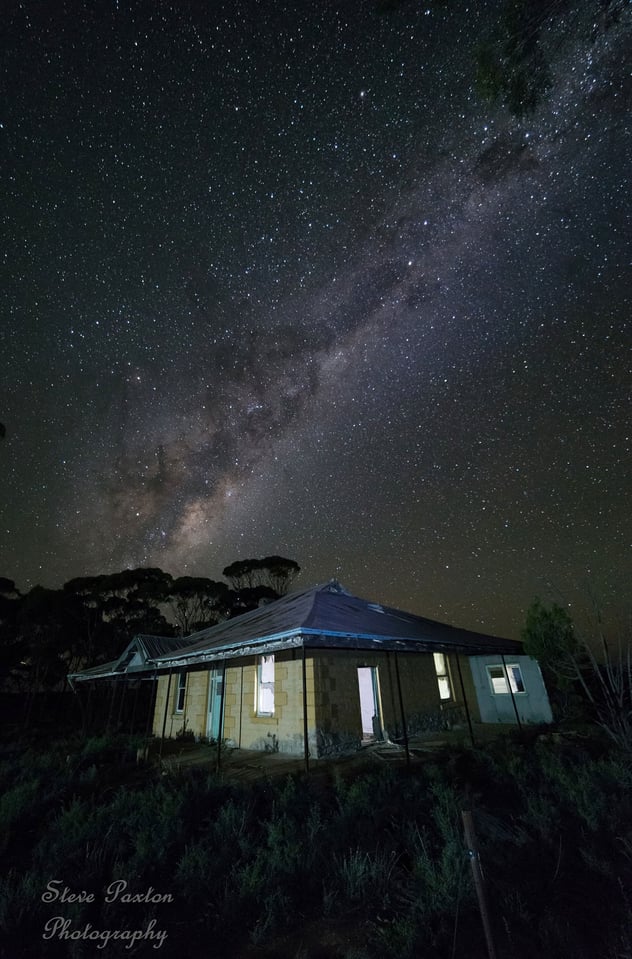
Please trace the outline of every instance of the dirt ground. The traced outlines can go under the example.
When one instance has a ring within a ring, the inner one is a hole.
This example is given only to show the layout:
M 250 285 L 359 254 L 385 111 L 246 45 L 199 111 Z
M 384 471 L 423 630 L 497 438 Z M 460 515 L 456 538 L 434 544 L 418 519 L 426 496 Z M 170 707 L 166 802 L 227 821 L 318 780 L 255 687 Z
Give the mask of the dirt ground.
M 405 748 L 395 743 L 368 741 L 355 754 L 338 757 L 310 758 L 307 768 L 304 756 L 277 752 L 264 752 L 227 746 L 222 751 L 218 764 L 217 747 L 206 743 L 185 743 L 175 740 L 165 740 L 161 747 L 159 739 L 151 744 L 150 759 L 162 765 L 165 772 L 194 767 L 202 767 L 219 773 L 227 781 L 246 782 L 265 777 L 277 777 L 307 771 L 311 774 L 327 773 L 335 769 L 354 771 L 366 767 L 388 764 L 400 766 L 423 763 L 447 746 L 471 742 L 468 729 L 460 729 L 419 735 L 409 738 L 408 761 Z M 473 731 L 476 744 L 481 745 L 517 728 L 513 725 L 488 725 L 476 724 Z

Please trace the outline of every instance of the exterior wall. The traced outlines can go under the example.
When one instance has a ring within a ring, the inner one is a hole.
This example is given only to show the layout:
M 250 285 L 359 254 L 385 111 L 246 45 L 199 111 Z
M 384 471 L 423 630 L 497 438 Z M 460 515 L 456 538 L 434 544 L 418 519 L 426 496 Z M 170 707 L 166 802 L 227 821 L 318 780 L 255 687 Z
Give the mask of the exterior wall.
M 159 676 L 154 713 L 153 734 L 161 737 L 165 716 L 165 703 L 168 687 L 169 689 L 169 702 L 166 715 L 165 734 L 166 738 L 174 738 L 185 730 L 201 736 L 206 734 L 206 709 L 208 698 L 208 672 L 188 672 L 183 712 L 176 712 L 178 686 L 178 673 L 174 672 L 171 677 L 170 689 L 168 675 Z
M 246 657 L 226 667 L 222 739 L 230 741 L 243 748 L 304 754 L 302 655 L 301 650 L 275 654 L 275 681 L 274 716 L 257 716 L 255 710 L 255 693 L 257 670 L 257 658 Z M 182 713 L 175 713 L 177 690 L 177 673 L 172 676 L 165 734 L 169 739 L 180 733 L 186 719 L 186 729 L 203 738 L 207 735 L 207 715 L 209 700 L 209 670 L 188 673 L 185 707 Z M 308 720 L 308 736 L 311 754 L 316 756 L 316 742 L 314 712 L 314 678 L 312 661 L 308 658 L 306 662 L 306 673 Z M 153 731 L 159 737 L 162 733 L 168 677 L 161 676 L 158 682 Z M 222 670 L 222 663 L 217 663 L 213 667 Z
M 396 665 L 399 669 L 402 699 L 408 735 L 466 724 L 456 654 L 447 656 L 452 699 L 441 701 L 432 653 L 393 653 L 336 649 L 307 651 L 306 676 L 309 751 L 312 756 L 333 755 L 358 749 L 363 739 L 358 673 L 360 667 L 377 667 L 383 739 L 401 739 L 403 734 Z M 222 738 L 245 749 L 304 754 L 302 650 L 294 650 L 275 654 L 274 716 L 257 716 L 254 706 L 258 659 L 247 656 L 226 666 Z M 493 694 L 485 666 L 499 664 L 499 656 L 458 657 L 470 715 L 474 722 L 516 722 L 510 695 Z M 175 712 L 179 674 L 172 674 L 164 735 L 172 739 L 185 729 L 202 738 L 207 736 L 210 670 L 189 671 L 183 712 Z M 552 718 L 548 699 L 537 662 L 527 657 L 509 657 L 507 663 L 520 663 L 526 691 L 515 696 L 522 722 L 550 722 Z M 162 736 L 168 675 L 158 678 L 153 733 Z M 222 670 L 222 664 L 214 664 L 214 669 Z
M 222 729 L 222 739 L 227 740 L 241 747 L 241 727 L 243 708 L 243 691 L 245 687 L 244 676 L 245 671 L 243 665 L 238 666 L 227 666 L 225 678 L 224 703 L 224 711 Z M 217 664 L 220 669 L 222 664 Z
M 257 659 L 251 658 L 243 662 L 243 689 L 240 697 L 236 683 L 234 712 L 235 716 L 233 739 L 242 748 L 298 754 L 304 754 L 303 684 L 302 679 L 302 650 L 275 654 L 275 699 L 273 716 L 257 716 L 255 710 L 255 693 L 257 670 Z M 313 666 L 311 660 L 306 658 L 306 676 L 308 723 L 308 738 L 310 742 L 310 751 L 315 755 L 314 689 Z M 227 722 L 225 736 L 229 737 L 229 726 Z M 239 723 L 237 715 L 241 713 Z
M 403 734 L 397 679 L 395 655 L 382 652 L 335 650 L 315 650 L 311 652 L 314 664 L 316 720 L 318 755 L 334 754 L 358 749 L 363 739 L 358 674 L 359 667 L 376 667 L 379 686 L 383 738 L 400 738 Z M 404 714 L 409 735 L 422 730 L 444 728 L 449 714 L 441 701 L 432 654 L 398 653 L 397 657 Z
M 469 656 L 452 654 L 448 657 L 455 700 L 459 707 L 457 720 L 466 722 L 466 717 L 458 670 L 457 661 L 460 666 L 461 676 L 465 693 L 465 697 L 472 722 L 482 722 Z
M 552 713 L 540 668 L 536 660 L 526 656 L 505 656 L 506 665 L 517 663 L 520 668 L 524 682 L 525 692 L 513 694 L 515 702 L 521 722 L 527 723 L 552 723 Z M 470 657 L 470 664 L 480 712 L 481 721 L 485 723 L 516 723 L 516 718 L 510 693 L 496 694 L 492 691 L 486 666 L 491 665 L 503 665 L 500 656 L 486 656 Z

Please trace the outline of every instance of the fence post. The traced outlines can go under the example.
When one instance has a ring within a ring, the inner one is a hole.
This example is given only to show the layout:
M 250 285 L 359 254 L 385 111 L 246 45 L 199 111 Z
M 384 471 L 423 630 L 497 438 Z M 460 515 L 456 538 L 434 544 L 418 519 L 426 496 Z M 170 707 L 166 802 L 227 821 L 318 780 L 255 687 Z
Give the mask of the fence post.
M 462 816 L 466 841 L 470 860 L 475 888 L 486 940 L 489 959 L 497 959 L 492 933 L 490 919 L 486 897 L 484 879 L 482 871 L 474 826 L 471 811 L 462 811 Z

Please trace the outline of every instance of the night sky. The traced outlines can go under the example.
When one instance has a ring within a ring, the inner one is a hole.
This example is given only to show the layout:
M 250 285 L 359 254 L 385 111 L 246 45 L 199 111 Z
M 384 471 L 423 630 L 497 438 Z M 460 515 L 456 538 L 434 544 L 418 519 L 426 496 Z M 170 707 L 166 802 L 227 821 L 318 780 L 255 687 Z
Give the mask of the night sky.
M 581 606 L 591 588 L 614 617 L 626 609 L 630 568 L 630 139 L 632 10 L 620 2 L 618 19 L 604 26 L 595 1 L 564 4 L 544 34 L 553 85 L 534 115 L 522 121 L 475 93 L 473 51 L 492 24 L 500 3 L 409 4 L 379 17 L 376 0 L 149 2 L 122 0 L 9 0 L 2 24 L 0 123 L 1 348 L 0 417 L 8 432 L 0 444 L 0 572 L 24 589 L 143 564 L 216 579 L 233 560 L 279 553 L 299 562 L 303 587 L 335 577 L 354 593 L 469 628 L 516 636 L 535 594 Z

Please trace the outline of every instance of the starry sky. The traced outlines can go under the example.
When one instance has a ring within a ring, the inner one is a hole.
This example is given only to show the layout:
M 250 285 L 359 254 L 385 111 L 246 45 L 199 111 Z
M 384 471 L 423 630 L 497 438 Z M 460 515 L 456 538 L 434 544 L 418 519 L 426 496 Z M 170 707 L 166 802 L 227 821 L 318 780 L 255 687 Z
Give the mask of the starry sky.
M 630 569 L 630 136 L 632 11 L 626 3 L 606 25 L 595 0 L 564 3 L 543 31 L 552 85 L 534 115 L 520 120 L 475 92 L 473 50 L 494 24 L 498 2 L 407 3 L 380 17 L 375 0 L 167 2 L 163 0 L 9 0 L 2 28 L 0 127 L 1 350 L 0 417 L 8 432 L 0 444 L 0 572 L 24 589 L 143 564 L 216 579 L 233 560 L 280 553 L 299 562 L 303 587 L 336 577 L 353 593 L 469 628 L 516 637 L 535 594 L 581 606 L 591 591 L 613 617 L 625 613 Z

